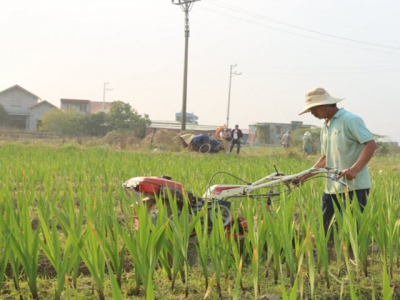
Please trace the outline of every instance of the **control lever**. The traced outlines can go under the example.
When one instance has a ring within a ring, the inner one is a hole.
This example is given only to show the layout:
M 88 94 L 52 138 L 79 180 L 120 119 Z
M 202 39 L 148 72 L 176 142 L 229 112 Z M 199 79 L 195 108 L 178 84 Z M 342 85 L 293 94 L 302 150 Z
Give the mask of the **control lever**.
M 337 179 L 339 176 L 339 174 L 332 174 L 330 178 L 335 181 L 336 181 L 345 186 L 347 186 L 347 183 L 341 179 Z

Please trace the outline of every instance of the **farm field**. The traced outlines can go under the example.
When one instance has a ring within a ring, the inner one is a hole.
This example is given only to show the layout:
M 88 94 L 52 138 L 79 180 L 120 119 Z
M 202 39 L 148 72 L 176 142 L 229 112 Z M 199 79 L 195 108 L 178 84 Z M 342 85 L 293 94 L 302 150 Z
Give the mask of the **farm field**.
M 273 198 L 271 210 L 267 210 L 265 200 L 244 197 L 232 201 L 233 213 L 247 218 L 249 231 L 241 242 L 226 236 L 223 225 L 204 226 L 201 216 L 190 216 L 187 206 L 170 218 L 160 204 L 156 222 L 147 215 L 144 206 L 136 207 L 140 225 L 136 231 L 132 207 L 133 201 L 123 191 L 122 184 L 131 177 L 167 175 L 197 196 L 202 196 L 208 186 L 218 183 L 231 184 L 240 182 L 229 174 L 248 182 L 253 182 L 275 171 L 274 165 L 284 174 L 292 174 L 310 168 L 317 156 L 302 158 L 299 150 L 286 151 L 274 148 L 243 147 L 241 154 L 199 154 L 187 151 L 177 153 L 162 152 L 117 151 L 105 146 L 83 147 L 74 142 L 59 146 L 11 143 L 0 143 L 0 299 L 293 299 L 400 299 L 400 195 L 398 187 L 400 180 L 400 157 L 374 157 L 369 165 L 373 182 L 369 203 L 361 215 L 357 205 L 349 205 L 337 213 L 334 240 L 328 251 L 326 238 L 322 232 L 320 202 L 324 179 L 320 177 L 314 178 L 290 193 Z M 193 239 L 192 232 L 197 232 L 197 238 Z

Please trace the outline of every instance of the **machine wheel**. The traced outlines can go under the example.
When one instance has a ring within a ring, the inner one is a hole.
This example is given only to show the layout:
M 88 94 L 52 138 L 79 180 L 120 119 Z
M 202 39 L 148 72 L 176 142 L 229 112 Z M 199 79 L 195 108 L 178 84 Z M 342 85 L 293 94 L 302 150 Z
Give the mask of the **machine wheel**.
M 201 145 L 199 149 L 199 153 L 205 154 L 209 152 L 211 149 L 211 145 L 207 143 L 206 143 L 202 145 Z
M 159 217 L 159 210 L 157 205 L 154 205 L 148 212 L 151 217 L 153 224 L 156 225 L 158 217 Z M 166 207 L 166 217 L 169 218 L 172 216 L 172 210 L 169 204 L 166 204 L 165 209 Z
M 197 250 L 198 244 L 198 240 L 196 235 L 189 237 L 188 252 L 187 258 L 188 260 L 189 266 L 194 266 L 198 264 L 199 259 Z
M 215 211 L 215 215 L 218 219 L 218 207 L 220 208 L 221 212 L 223 226 L 227 226 L 231 220 L 232 219 L 232 215 L 229 205 L 231 203 L 224 202 L 223 204 L 219 202 L 218 201 L 218 205 L 212 205 L 214 206 L 210 209 L 209 210 L 209 219 L 212 223 L 213 217 L 212 219 L 213 214 L 213 210 Z

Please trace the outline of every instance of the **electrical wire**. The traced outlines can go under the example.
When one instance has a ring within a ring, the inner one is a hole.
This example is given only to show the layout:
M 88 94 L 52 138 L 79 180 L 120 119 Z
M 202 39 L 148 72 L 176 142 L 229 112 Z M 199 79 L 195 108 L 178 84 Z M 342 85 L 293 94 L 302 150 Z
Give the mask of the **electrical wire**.
M 265 16 L 264 16 L 244 10 L 236 8 L 232 6 L 221 3 L 215 0 L 210 0 L 210 3 L 218 7 L 243 14 L 249 16 L 263 20 L 269 21 L 277 24 L 304 31 L 332 38 L 338 39 L 344 41 L 356 43 L 365 45 L 370 46 L 382 48 L 390 50 L 400 50 L 400 48 L 392 46 L 362 41 L 321 32 L 290 24 L 283 22 L 271 19 Z M 289 34 L 333 44 L 359 49 L 383 53 L 390 54 L 400 55 L 398 52 L 387 51 L 376 49 L 368 48 L 332 41 L 297 33 L 276 27 L 268 25 L 258 23 L 244 18 L 238 17 L 231 15 L 209 8 L 200 5 L 200 8 L 212 11 L 219 14 L 232 18 L 242 20 L 242 21 L 271 29 Z M 216 4 L 211 2 L 216 2 Z
M 219 4 L 213 4 L 215 5 L 219 5 L 220 7 L 224 7 L 228 9 L 260 19 L 265 20 L 293 28 L 309 32 L 325 36 L 343 40 L 354 42 L 367 45 L 379 47 L 386 48 L 394 50 L 400 50 L 400 47 L 396 47 L 363 41 L 358 40 L 339 36 L 310 29 L 298 26 L 280 21 L 272 19 L 268 17 L 255 13 L 234 7 L 220 2 L 221 1 L 213 0 L 209 0 L 210 3 L 215 2 Z

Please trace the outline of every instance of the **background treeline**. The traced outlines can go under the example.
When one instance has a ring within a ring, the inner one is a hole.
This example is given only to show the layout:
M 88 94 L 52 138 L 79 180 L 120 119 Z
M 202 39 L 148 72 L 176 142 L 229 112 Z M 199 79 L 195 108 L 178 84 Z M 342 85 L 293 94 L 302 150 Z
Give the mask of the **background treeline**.
M 145 137 L 146 126 L 151 124 L 148 114 L 140 115 L 130 104 L 120 101 L 116 101 L 112 103 L 109 114 L 102 112 L 92 114 L 83 114 L 73 107 L 66 110 L 54 109 L 44 114 L 38 129 L 41 131 L 56 133 L 58 135 L 81 136 L 92 136 L 101 137 L 112 131 L 118 131 L 127 133 L 135 136 L 141 138 Z M 4 108 L 0 104 L 0 126 L 8 126 L 10 118 Z

